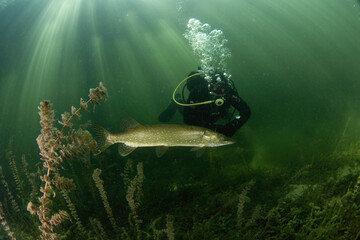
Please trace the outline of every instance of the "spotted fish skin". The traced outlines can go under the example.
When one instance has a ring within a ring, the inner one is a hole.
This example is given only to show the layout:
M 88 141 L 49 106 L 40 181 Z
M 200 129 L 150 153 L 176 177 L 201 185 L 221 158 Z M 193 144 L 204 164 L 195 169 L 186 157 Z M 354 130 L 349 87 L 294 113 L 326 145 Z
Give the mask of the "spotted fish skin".
M 111 133 L 99 125 L 95 125 L 94 127 L 98 144 L 98 153 L 100 153 L 113 144 L 119 144 L 119 152 L 122 156 L 126 156 L 139 147 L 157 147 L 157 156 L 162 155 L 168 147 L 176 147 L 174 146 L 199 148 L 212 147 L 216 147 L 235 143 L 234 140 L 214 131 L 205 128 L 194 126 L 167 124 L 151 125 L 145 126 L 138 123 L 134 120 L 126 120 L 127 124 L 124 127 L 124 131 L 120 133 Z

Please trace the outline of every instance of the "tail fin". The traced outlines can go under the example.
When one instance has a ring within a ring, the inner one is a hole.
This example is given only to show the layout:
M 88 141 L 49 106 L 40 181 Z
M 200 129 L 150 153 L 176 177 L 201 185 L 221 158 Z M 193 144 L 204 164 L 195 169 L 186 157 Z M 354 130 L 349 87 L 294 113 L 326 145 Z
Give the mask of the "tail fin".
M 94 137 L 97 143 L 97 149 L 95 153 L 96 156 L 105 150 L 111 145 L 113 144 L 108 141 L 108 137 L 110 134 L 111 133 L 101 126 L 95 123 L 92 123 L 92 128 L 94 133 Z

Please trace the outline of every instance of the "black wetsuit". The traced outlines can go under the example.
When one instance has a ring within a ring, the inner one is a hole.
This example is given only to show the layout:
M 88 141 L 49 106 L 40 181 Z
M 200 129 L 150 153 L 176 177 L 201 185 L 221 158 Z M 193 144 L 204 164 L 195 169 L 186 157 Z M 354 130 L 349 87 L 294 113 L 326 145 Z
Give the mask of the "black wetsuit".
M 224 102 L 221 106 L 217 106 L 214 102 L 209 104 L 193 106 L 186 106 L 183 110 L 184 120 L 185 124 L 205 127 L 230 137 L 234 135 L 237 129 L 239 129 L 249 118 L 251 114 L 250 109 L 244 100 L 240 98 L 232 81 L 230 80 L 226 80 L 219 83 L 210 84 L 210 90 L 209 87 L 209 83 L 199 75 L 197 75 L 187 80 L 187 87 L 190 92 L 186 103 L 194 103 L 215 100 L 218 98 L 222 98 Z M 224 125 L 216 124 L 219 119 L 228 117 L 228 112 L 231 106 L 239 113 L 234 114 L 236 117 Z M 190 76 L 198 72 L 191 72 L 189 75 Z

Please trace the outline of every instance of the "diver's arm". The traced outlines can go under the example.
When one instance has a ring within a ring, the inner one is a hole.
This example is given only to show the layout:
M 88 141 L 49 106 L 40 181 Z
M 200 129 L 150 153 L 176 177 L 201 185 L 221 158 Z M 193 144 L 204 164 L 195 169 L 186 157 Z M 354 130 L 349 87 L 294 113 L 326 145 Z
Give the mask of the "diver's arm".
M 207 116 L 207 112 L 205 115 L 203 111 L 201 111 L 197 110 L 190 107 L 184 107 L 183 118 L 184 121 L 187 125 L 198 126 L 210 129 L 216 131 L 218 131 L 217 130 L 219 126 L 224 127 L 220 125 L 213 124 L 209 122 L 204 119 L 204 116 Z M 218 132 L 222 133 L 221 131 Z
M 234 97 L 232 104 L 234 108 L 238 111 L 238 115 L 233 121 L 235 122 L 232 124 L 238 128 L 239 128 L 244 124 L 247 122 L 251 115 L 251 111 L 249 107 L 245 101 L 241 98 L 238 96 L 237 95 L 235 99 Z
M 249 107 L 246 102 L 242 99 L 236 94 L 233 94 L 230 100 L 231 101 L 231 105 L 238 111 L 238 115 L 231 121 L 225 125 L 223 126 L 218 126 L 218 127 L 217 131 L 229 137 L 233 136 L 238 129 L 247 122 L 251 114 L 250 108 Z
M 188 125 L 198 126 L 202 126 L 202 124 L 201 117 L 197 115 L 199 114 L 190 107 L 184 107 L 184 111 L 183 118 L 184 122 Z

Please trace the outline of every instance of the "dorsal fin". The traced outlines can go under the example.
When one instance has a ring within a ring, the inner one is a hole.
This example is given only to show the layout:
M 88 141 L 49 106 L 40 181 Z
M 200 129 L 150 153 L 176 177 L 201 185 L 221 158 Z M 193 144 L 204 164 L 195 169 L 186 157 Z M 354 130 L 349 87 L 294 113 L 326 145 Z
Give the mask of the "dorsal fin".
M 128 117 L 123 117 L 120 122 L 120 126 L 122 131 L 127 131 L 125 130 L 129 129 L 141 126 L 141 124 L 139 124 L 136 120 L 131 117 L 127 116 Z

